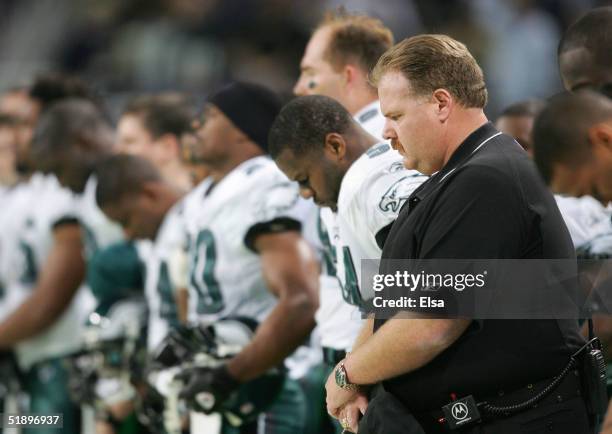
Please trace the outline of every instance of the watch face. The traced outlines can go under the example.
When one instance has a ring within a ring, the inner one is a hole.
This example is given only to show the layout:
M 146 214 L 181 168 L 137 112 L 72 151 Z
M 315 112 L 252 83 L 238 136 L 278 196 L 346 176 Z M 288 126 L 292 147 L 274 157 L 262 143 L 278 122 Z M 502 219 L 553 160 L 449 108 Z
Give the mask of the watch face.
M 340 387 L 344 387 L 346 384 L 347 379 L 346 378 L 346 373 L 342 366 L 338 366 L 335 371 L 335 378 L 336 384 Z

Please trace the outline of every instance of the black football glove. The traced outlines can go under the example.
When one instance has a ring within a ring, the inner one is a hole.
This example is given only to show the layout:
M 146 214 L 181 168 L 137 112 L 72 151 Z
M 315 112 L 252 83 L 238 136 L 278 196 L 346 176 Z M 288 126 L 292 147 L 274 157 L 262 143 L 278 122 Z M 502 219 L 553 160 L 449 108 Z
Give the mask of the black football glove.
M 179 397 L 185 400 L 188 406 L 194 411 L 209 414 L 218 412 L 223 402 L 241 385 L 238 381 L 230 375 L 225 365 L 216 368 L 200 367 L 195 367 L 187 369 L 176 376 L 177 379 L 182 381 L 185 385 L 180 393 Z
M 165 398 L 152 386 L 148 384 L 145 384 L 140 386 L 140 392 L 137 397 L 136 404 L 136 415 L 139 422 L 146 427 L 149 432 L 153 434 L 163 434 L 166 432 L 164 428 L 164 418 L 163 414 L 165 407 Z
M 210 330 L 203 328 L 190 326 L 178 325 L 170 330 L 168 334 L 156 348 L 153 354 L 153 366 L 169 367 L 176 366 L 192 358 L 194 354 L 206 349 L 210 348 L 210 343 L 214 341 L 214 337 L 210 335 Z

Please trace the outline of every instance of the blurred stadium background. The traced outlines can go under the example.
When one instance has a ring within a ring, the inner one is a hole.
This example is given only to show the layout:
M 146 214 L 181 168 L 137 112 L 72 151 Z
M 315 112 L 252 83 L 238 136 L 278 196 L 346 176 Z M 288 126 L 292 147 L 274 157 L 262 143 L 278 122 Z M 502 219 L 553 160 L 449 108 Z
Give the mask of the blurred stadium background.
M 170 90 L 182 90 L 199 100 L 210 88 L 231 77 L 266 84 L 289 95 L 299 73 L 299 62 L 311 29 L 321 17 L 324 10 L 342 5 L 352 12 L 359 11 L 381 18 L 394 32 L 396 40 L 422 32 L 446 33 L 466 43 L 484 68 L 490 91 L 489 116 L 496 116 L 503 106 L 526 97 L 545 97 L 561 89 L 556 63 L 556 46 L 562 32 L 568 24 L 590 8 L 612 3 L 597 0 L 0 0 L 0 91 L 26 83 L 41 72 L 55 71 L 77 74 L 93 85 L 108 104 L 112 116 L 127 98 L 136 93 Z

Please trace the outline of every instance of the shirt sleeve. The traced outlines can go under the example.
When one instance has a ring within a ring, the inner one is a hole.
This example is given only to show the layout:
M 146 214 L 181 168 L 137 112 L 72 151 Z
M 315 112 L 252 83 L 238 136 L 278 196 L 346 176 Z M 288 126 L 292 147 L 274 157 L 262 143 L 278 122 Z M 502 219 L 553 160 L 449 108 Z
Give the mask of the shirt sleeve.
M 363 209 L 364 213 L 358 213 L 365 216 L 364 223 L 374 240 L 377 234 L 384 228 L 396 220 L 403 204 L 407 201 L 410 195 L 428 178 L 418 172 L 404 169 L 383 171 L 376 178 L 371 180 L 366 187 L 365 193 L 361 197 L 362 203 L 358 206 Z
M 557 204 L 572 239 L 573 244 L 576 249 L 580 248 L 594 239 L 602 235 L 609 233 L 612 227 L 610 223 L 610 214 L 607 209 L 594 199 L 585 195 L 581 198 L 567 197 L 557 195 L 555 198 Z
M 54 229 L 65 224 L 79 224 L 77 201 L 74 195 L 66 189 L 59 186 L 59 184 L 54 183 L 50 183 L 45 193 L 45 204 L 49 204 L 46 208 L 49 225 L 52 229 Z
M 245 207 L 246 231 L 244 238 L 245 245 L 252 251 L 256 251 L 254 244 L 258 236 L 269 233 L 279 233 L 289 231 L 301 231 L 303 218 L 308 210 L 309 205 L 304 199 L 300 198 L 297 184 L 288 180 L 278 179 L 261 186 L 254 191 Z

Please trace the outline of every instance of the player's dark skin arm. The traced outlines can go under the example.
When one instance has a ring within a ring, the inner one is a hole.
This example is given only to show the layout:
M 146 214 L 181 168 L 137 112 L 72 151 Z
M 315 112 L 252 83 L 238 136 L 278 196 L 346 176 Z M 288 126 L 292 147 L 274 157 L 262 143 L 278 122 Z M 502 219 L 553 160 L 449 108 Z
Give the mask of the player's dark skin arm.
M 0 324 L 0 348 L 9 348 L 23 340 L 34 336 L 45 330 L 57 320 L 66 309 L 83 280 L 85 275 L 85 264 L 82 254 L 81 230 L 78 224 L 69 223 L 58 226 L 53 232 L 53 245 L 39 275 L 37 283 L 30 296 Z
M 269 290 L 280 299 L 277 304 L 266 319 L 260 324 L 251 343 L 229 362 L 227 367 L 231 375 L 242 382 L 256 378 L 272 367 L 277 366 L 299 346 L 303 343 L 315 325 L 314 315 L 318 305 L 318 287 L 319 267 L 311 249 L 298 232 L 285 232 L 281 233 L 260 235 L 255 241 L 255 247 L 261 257 L 262 271 Z
M 178 319 L 182 324 L 187 324 L 188 308 L 189 296 L 188 292 L 186 288 L 177 288 L 175 292 L 175 301 L 177 305 Z

